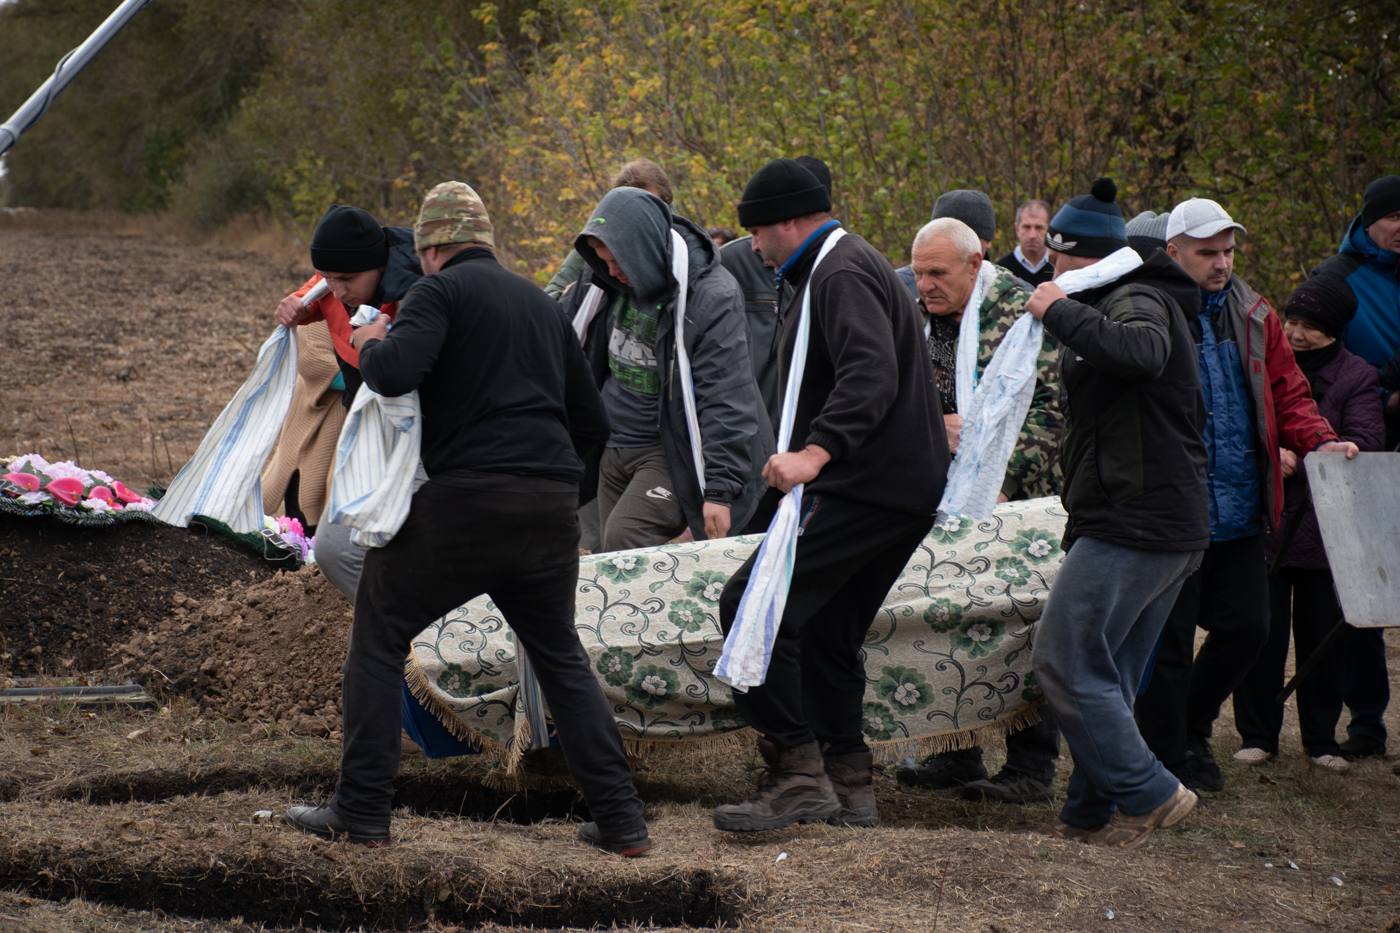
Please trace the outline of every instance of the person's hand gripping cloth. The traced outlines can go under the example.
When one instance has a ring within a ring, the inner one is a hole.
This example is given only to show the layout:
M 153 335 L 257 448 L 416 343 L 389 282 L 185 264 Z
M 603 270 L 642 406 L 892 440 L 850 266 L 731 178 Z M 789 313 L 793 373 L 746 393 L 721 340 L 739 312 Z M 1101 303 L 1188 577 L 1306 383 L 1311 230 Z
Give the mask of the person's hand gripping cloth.
M 1043 343 L 1043 325 L 1030 314 L 1023 314 L 1004 336 L 979 381 L 976 371 L 980 307 L 989 265 L 984 260 L 982 273 L 961 319 L 955 376 L 959 410 L 964 420 L 961 437 L 938 510 L 940 516 L 956 515 L 979 519 L 990 518 L 1002 487 L 1007 466 L 1032 401 L 1037 375 L 1037 359 Z M 1067 294 L 1079 293 L 1113 282 L 1142 264 L 1140 256 L 1125 246 L 1091 266 L 1066 272 L 1053 281 Z
M 783 497 L 761 544 L 733 623 L 714 671 L 715 677 L 741 694 L 765 681 L 773 646 L 786 604 L 794 566 L 804 484 L 797 484 Z M 838 226 L 824 242 L 807 279 L 786 386 L 776 449 L 783 453 L 789 449 L 799 393 L 805 368 L 811 325 L 811 283 L 817 267 L 846 232 Z
M 332 523 L 352 528 L 351 542 L 363 547 L 381 547 L 389 542 L 407 518 L 414 492 L 427 477 L 421 466 L 422 417 L 418 391 L 390 399 L 374 392 L 364 384 L 359 389 L 342 428 L 337 446 L 328 516 Z M 379 312 L 371 306 L 362 305 L 351 319 L 353 327 L 370 323 Z

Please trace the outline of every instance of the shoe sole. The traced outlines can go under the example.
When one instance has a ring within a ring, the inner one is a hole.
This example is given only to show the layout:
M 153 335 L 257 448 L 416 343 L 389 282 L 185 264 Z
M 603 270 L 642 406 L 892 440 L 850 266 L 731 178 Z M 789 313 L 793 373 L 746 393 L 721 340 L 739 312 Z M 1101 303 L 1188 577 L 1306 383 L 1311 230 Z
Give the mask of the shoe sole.
M 713 815 L 714 825 L 718 830 L 728 832 L 745 832 L 762 831 L 782 828 L 795 824 L 807 824 L 829 820 L 840 813 L 842 809 L 838 802 L 827 805 L 805 807 L 782 816 L 765 819 L 725 812 L 720 808 L 716 808 Z
M 872 828 L 880 826 L 880 820 L 874 807 L 862 807 L 853 809 L 841 808 L 837 814 L 825 820 L 828 824 L 839 827 Z
M 650 839 L 624 844 L 608 844 L 581 838 L 581 841 L 594 848 L 627 858 L 635 858 L 641 856 L 654 847 Z
M 393 844 L 389 837 L 367 836 L 351 832 L 339 832 L 326 828 L 317 827 L 303 823 L 284 813 L 284 821 L 292 827 L 300 831 L 328 841 L 346 841 L 352 844 L 360 845 L 370 848 L 388 847 Z

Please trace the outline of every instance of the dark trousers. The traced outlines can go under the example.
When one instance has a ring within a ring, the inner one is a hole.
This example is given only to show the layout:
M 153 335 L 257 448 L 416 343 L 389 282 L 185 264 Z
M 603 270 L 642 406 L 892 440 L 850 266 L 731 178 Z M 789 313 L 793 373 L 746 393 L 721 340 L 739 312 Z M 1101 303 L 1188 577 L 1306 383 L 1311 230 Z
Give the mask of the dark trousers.
M 432 479 L 415 493 L 407 521 L 387 546 L 370 550 L 360 579 L 348 654 L 343 669 L 344 742 L 340 777 L 331 806 L 343 819 L 380 826 L 390 822 L 393 782 L 400 760 L 402 670 L 414 636 L 447 612 L 484 593 L 491 597 L 534 665 L 569 767 L 604 835 L 615 836 L 642 829 L 645 824 L 616 723 L 573 625 L 578 567 L 577 491 L 563 483 L 498 476 L 485 488 L 457 488 Z
M 1007 734 L 1006 739 L 1007 755 L 1005 765 L 1005 770 L 1027 775 L 1043 781 L 1053 781 L 1056 775 L 1056 764 L 1060 751 L 1060 732 L 1050 705 L 1046 704 L 1040 708 L 1041 722 Z
M 1331 574 L 1328 570 L 1282 568 L 1269 582 L 1271 616 L 1268 640 L 1245 679 L 1235 691 L 1233 703 L 1237 727 L 1247 748 L 1259 748 L 1277 755 L 1285 708 L 1274 701 L 1282 688 L 1291 632 L 1298 666 L 1307 661 L 1342 616 L 1334 593 Z M 1336 643 L 1297 690 L 1297 706 L 1303 746 L 1311 757 L 1340 754 L 1335 735 L 1342 705 L 1343 653 Z
M 831 755 L 866 751 L 861 708 L 868 683 L 860 649 L 877 612 L 912 554 L 932 526 L 933 516 L 921 517 L 858 503 L 842 497 L 827 494 L 803 497 L 804 526 L 797 541 L 795 565 L 788 598 L 776 638 L 765 683 L 733 696 L 739 711 L 749 724 L 781 748 L 795 747 L 815 739 L 828 744 Z M 756 551 L 727 582 L 720 600 L 721 624 L 728 633 L 757 555 Z
M 1185 765 L 1188 736 L 1208 740 L 1222 705 L 1246 676 L 1268 637 L 1269 601 L 1263 534 L 1223 542 L 1211 542 L 1198 569 L 1185 580 L 1166 623 L 1148 689 L 1135 702 L 1135 717 L 1142 735 L 1154 755 L 1174 772 Z M 1195 631 L 1199 625 L 1209 635 L 1193 661 Z
M 1366 736 L 1384 743 L 1388 737 L 1382 718 L 1391 697 L 1383 629 L 1346 629 L 1343 638 L 1342 648 L 1345 666 L 1343 699 L 1352 716 L 1347 731 L 1350 736 Z

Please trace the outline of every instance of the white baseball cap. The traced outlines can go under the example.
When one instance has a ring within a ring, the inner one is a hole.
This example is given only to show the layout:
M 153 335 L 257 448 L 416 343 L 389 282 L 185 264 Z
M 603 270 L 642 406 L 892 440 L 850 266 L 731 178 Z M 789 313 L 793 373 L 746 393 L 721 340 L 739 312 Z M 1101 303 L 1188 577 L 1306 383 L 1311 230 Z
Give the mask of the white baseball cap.
M 1199 239 L 1211 237 L 1228 229 L 1235 229 L 1247 234 L 1246 228 L 1234 221 L 1221 205 L 1211 199 L 1193 198 L 1177 204 L 1171 212 L 1166 225 L 1165 238 L 1169 241 L 1182 234 Z

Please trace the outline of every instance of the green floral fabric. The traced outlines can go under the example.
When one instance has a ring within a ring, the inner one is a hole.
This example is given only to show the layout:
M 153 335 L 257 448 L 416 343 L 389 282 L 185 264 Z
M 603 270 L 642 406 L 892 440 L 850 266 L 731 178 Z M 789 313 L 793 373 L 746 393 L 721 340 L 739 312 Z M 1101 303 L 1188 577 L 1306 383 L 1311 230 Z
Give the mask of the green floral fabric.
M 1000 504 L 989 521 L 959 520 L 933 530 L 913 555 L 879 612 L 863 646 L 869 688 L 863 708 L 866 735 L 873 743 L 898 743 L 987 726 L 1021 713 L 1040 696 L 1029 667 L 1033 629 L 1063 555 L 1059 547 L 1065 520 L 1058 497 Z M 756 548 L 761 538 L 750 536 L 581 557 L 575 623 L 625 739 L 669 741 L 712 737 L 744 726 L 728 689 L 710 674 L 723 646 L 717 604 L 724 584 Z M 506 621 L 488 597 L 481 597 L 447 615 L 417 636 L 408 665 L 415 681 L 427 687 L 431 706 L 456 733 L 481 736 L 508 748 L 515 733 L 519 711 L 514 642 Z

